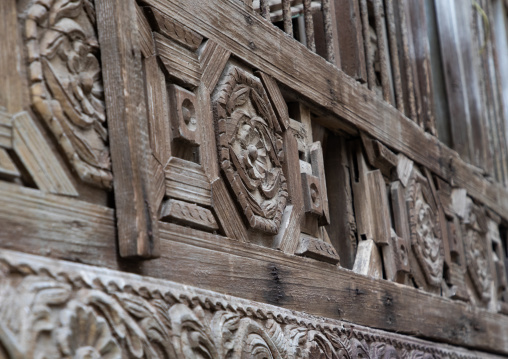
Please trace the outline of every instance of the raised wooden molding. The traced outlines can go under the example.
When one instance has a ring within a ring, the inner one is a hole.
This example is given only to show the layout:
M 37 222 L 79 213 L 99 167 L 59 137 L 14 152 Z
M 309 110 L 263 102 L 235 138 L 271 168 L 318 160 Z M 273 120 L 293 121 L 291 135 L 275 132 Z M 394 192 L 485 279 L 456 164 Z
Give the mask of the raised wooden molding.
M 271 305 L 259 303 L 167 281 L 144 278 L 134 275 L 2 250 L 0 254 L 0 313 L 4 319 L 0 324 L 0 349 L 11 358 L 27 358 L 58 353 L 62 355 L 75 356 L 84 352 L 116 359 L 129 356 L 142 357 L 154 357 L 157 353 L 174 359 L 196 357 L 205 353 L 210 358 L 223 358 L 233 356 L 289 359 L 297 356 L 303 359 L 344 357 L 349 358 L 367 357 L 371 358 L 388 357 L 411 358 L 441 357 L 490 359 L 498 356 L 385 332 L 331 319 L 318 319 L 301 312 L 295 312 Z M 43 332 L 50 334 L 47 341 L 31 339 Z M 96 327 L 95 336 L 84 335 Z

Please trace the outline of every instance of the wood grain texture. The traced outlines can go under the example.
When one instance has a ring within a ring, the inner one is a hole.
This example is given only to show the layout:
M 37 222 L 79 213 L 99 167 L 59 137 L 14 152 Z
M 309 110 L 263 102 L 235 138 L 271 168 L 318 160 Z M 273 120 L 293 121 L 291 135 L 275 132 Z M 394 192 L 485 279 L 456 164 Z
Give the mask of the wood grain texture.
M 158 63 L 156 55 L 143 59 L 145 75 L 145 83 L 147 103 L 147 109 L 150 139 L 150 148 L 161 164 L 165 165 L 171 156 L 171 133 L 169 115 L 170 112 L 167 86 L 164 74 Z
M 385 177 L 390 178 L 392 169 L 397 167 L 398 161 L 398 157 L 392 152 L 382 144 L 378 141 L 370 138 L 363 133 L 361 133 L 362 144 L 366 154 L 368 162 L 375 168 L 380 170 Z
M 219 176 L 219 165 L 218 161 L 216 139 L 214 125 L 213 112 L 211 103 L 210 90 L 203 85 L 203 83 L 196 89 L 196 94 L 198 109 L 197 107 L 198 124 L 201 128 L 200 162 L 204 169 L 206 174 L 209 178 L 211 182 Z
M 169 75 L 184 82 L 187 86 L 195 87 L 199 85 L 201 78 L 201 69 L 197 53 L 186 48 L 177 42 L 165 37 L 158 33 L 154 33 L 154 37 L 156 46 L 157 53 L 165 67 Z
M 229 59 L 231 53 L 215 42 L 209 39 L 199 50 L 199 60 L 202 74 L 201 83 L 212 93 Z
M 427 136 L 421 128 L 391 106 L 377 98 L 368 90 L 318 56 L 310 52 L 303 46 L 285 36 L 259 16 L 250 16 L 241 5 L 233 1 L 212 0 L 205 2 L 146 0 L 148 4 L 156 6 L 164 13 L 168 14 L 182 21 L 203 35 L 216 41 L 239 57 L 270 75 L 284 85 L 300 93 L 314 105 L 325 109 L 337 117 L 325 124 L 332 129 L 340 126 L 341 118 L 359 128 L 394 150 L 401 152 L 416 162 L 427 167 L 434 173 L 445 179 L 460 182 L 474 198 L 480 200 L 506 219 L 508 211 L 508 192 L 500 186 L 479 178 L 471 182 L 466 163 L 459 159 L 457 154 L 438 141 L 435 137 Z M 449 158 L 458 159 L 455 170 L 450 169 Z M 273 52 L 273 44 L 280 44 L 280 51 Z M 239 29 L 248 27 L 248 33 Z M 252 20 L 252 24 L 247 23 L 247 18 Z
M 17 8 L 15 0 L 5 0 L 0 3 L 0 33 L 4 34 L 0 40 L 0 67 L 0 107 L 4 107 L 9 113 L 15 113 L 22 110 L 26 101 L 22 89 L 22 76 L 18 73 L 20 57 L 13 55 L 22 53 L 19 47 Z
M 212 202 L 211 197 L 211 188 L 210 181 L 204 171 L 203 167 L 198 164 L 175 157 L 171 157 L 168 162 L 164 170 L 166 174 L 166 196 L 189 201 L 206 206 L 211 206 Z
M 459 153 L 461 157 L 467 161 L 472 159 L 472 131 L 467 94 L 467 84 L 464 75 L 464 70 L 461 58 L 461 50 L 459 46 L 456 14 L 454 2 L 445 1 L 440 2 L 436 2 L 436 14 L 440 37 L 440 43 L 445 77 L 445 81 L 448 97 L 449 111 L 452 117 L 450 120 L 454 149 Z
M 12 148 L 12 115 L 5 111 L 4 109 L 0 108 L 0 146 L 8 149 Z
M 353 271 L 358 274 L 363 275 L 375 279 L 383 279 L 383 263 L 381 258 L 380 249 L 372 239 L 366 239 L 364 240 L 360 240 L 358 244 L 357 252 L 353 268 Z
M 152 33 L 152 30 L 144 13 L 142 8 L 136 5 L 136 18 L 139 31 L 140 39 L 141 52 L 145 58 L 155 55 L 156 51 L 155 50 L 155 45 Z
M 96 3 L 98 31 L 102 50 L 101 54 L 106 102 L 109 121 L 109 138 L 112 150 L 111 155 L 114 177 L 115 201 L 117 212 L 119 244 L 120 255 L 126 257 L 137 256 L 147 258 L 157 257 L 159 253 L 157 219 L 156 212 L 151 203 L 152 195 L 149 154 L 151 154 L 145 95 L 143 86 L 142 65 L 139 34 L 136 18 L 136 5 L 133 1 L 107 0 L 98 0 Z
M 10 180 L 10 179 L 19 178 L 21 175 L 15 164 L 13 162 L 6 150 L 2 148 L 0 148 L 0 178 Z
M 259 246 L 242 244 L 212 235 L 205 236 L 179 226 L 167 224 L 162 231 L 163 256 L 161 262 L 178 263 L 177 267 L 158 266 L 151 263 L 141 263 L 140 273 L 157 276 L 170 276 L 173 280 L 253 300 L 267 301 L 289 309 L 304 311 L 310 314 L 349 321 L 359 324 L 406 333 L 414 333 L 421 337 L 500 352 L 508 353 L 508 344 L 503 340 L 508 334 L 508 318 L 480 309 L 386 281 L 373 280 L 328 264 L 285 255 Z M 193 253 L 193 257 L 188 259 L 188 253 Z M 212 248 L 221 248 L 220 253 Z M 260 286 L 251 286 L 254 281 Z M 278 279 L 273 277 L 274 270 Z
M 256 73 L 261 79 L 266 90 L 271 103 L 277 116 L 280 126 L 283 130 L 287 130 L 289 126 L 289 115 L 287 105 L 285 101 L 275 80 L 270 76 L 260 71 Z
M 294 254 L 304 256 L 328 263 L 334 264 L 338 264 L 340 262 L 340 258 L 335 250 L 332 245 L 320 239 L 316 238 L 303 234 L 300 237 L 300 244 Z
M 389 104 L 395 105 L 393 90 L 393 85 L 392 81 L 389 48 L 386 24 L 385 18 L 384 3 L 382 0 L 371 0 L 373 5 L 373 13 L 375 20 L 375 30 L 377 38 L 377 54 L 379 62 L 381 77 L 381 82 L 383 97 Z
M 425 8 L 424 0 L 414 0 L 406 3 L 409 11 L 408 16 L 411 30 L 414 53 L 414 58 L 411 59 L 415 70 L 415 88 L 417 85 L 416 98 L 419 110 L 418 116 L 420 124 L 428 131 L 433 134 L 436 134 L 433 104 L 430 56 L 430 49 Z M 442 8 L 436 8 L 436 13 L 439 17 L 439 12 L 445 10 Z M 456 46 L 456 43 L 449 43 L 448 46 Z M 449 66 L 456 66 L 456 63 L 449 63 Z M 447 45 L 441 44 L 443 48 Z M 441 5 L 447 1 L 442 1 Z
M 338 35 L 340 46 L 340 50 L 341 68 L 346 74 L 363 83 L 367 83 L 367 74 L 366 69 L 363 37 L 361 19 L 359 6 L 359 2 L 355 0 L 335 0 L 334 3 L 336 23 L 338 30 Z
M 410 40 L 412 37 L 412 32 L 408 22 L 409 18 L 407 11 L 407 3 L 396 2 L 391 2 L 394 6 L 394 16 L 397 27 L 397 39 L 398 47 L 400 50 L 398 55 L 401 68 L 401 83 L 404 102 L 405 115 L 409 118 L 416 122 L 418 121 L 417 116 L 416 103 L 413 78 L 414 74 L 411 59 L 412 58 L 411 54 L 414 53 L 413 44 Z
M 345 139 L 330 134 L 328 138 L 328 144 L 325 148 L 325 159 L 324 157 L 326 179 L 329 184 L 335 183 L 327 187 L 328 191 L 330 218 L 330 223 L 326 228 L 332 244 L 337 250 L 341 258 L 341 266 L 350 270 L 353 266 L 356 253 L 357 242 L 356 233 L 356 222 L 353 207 L 353 199 L 349 167 L 349 158 Z
M 212 182 L 212 203 L 222 228 L 224 231 L 227 237 L 243 242 L 248 242 L 248 234 L 241 217 L 234 203 L 230 197 L 226 187 L 222 179 L 219 178 Z
M 20 250 L 38 255 L 107 267 L 116 266 L 116 234 L 114 214 L 113 209 L 91 204 L 78 200 L 51 194 L 1 181 L 0 186 L 0 196 L 3 200 L 0 209 L 0 224 L 2 228 L 0 232 L 0 239 L 1 247 Z
M 46 192 L 71 196 L 78 196 L 78 193 L 73 183 L 59 161 L 40 130 L 30 116 L 28 112 L 21 112 L 13 116 L 13 137 L 12 139 L 13 149 L 35 182 L 39 189 Z
M 295 171 L 299 166 L 298 144 L 293 129 L 288 129 L 284 134 L 283 140 L 284 144 L 285 161 L 283 163 L 283 170 L 286 177 L 288 190 L 290 207 L 286 208 L 282 220 L 281 227 L 274 240 L 274 248 L 279 249 L 286 253 L 293 254 L 297 248 L 299 241 L 300 224 L 303 214 L 303 206 L 302 185 L 300 171 Z

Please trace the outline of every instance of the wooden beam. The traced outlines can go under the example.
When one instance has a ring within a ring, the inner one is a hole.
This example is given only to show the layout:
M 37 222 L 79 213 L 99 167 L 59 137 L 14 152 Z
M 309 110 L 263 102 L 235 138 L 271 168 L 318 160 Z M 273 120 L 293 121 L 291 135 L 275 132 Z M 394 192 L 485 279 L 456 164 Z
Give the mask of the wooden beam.
M 72 198 L 52 194 L 1 181 L 0 186 L 0 195 L 2 202 L 0 209 L 0 242 L 2 248 L 18 250 L 47 257 L 63 259 L 100 266 L 117 267 L 116 261 L 117 251 L 115 241 L 116 233 L 113 209 L 88 203 Z
M 152 258 L 159 256 L 158 225 L 155 205 L 151 204 L 152 195 L 149 154 L 151 155 L 145 93 L 142 70 L 142 58 L 138 24 L 136 20 L 136 5 L 134 1 L 110 0 L 98 0 L 96 3 L 98 32 L 100 41 L 106 104 L 108 116 L 108 125 L 114 181 L 115 201 L 117 213 L 120 256 Z
M 278 289 L 285 295 L 276 304 L 292 310 L 304 311 L 312 315 L 344 320 L 354 323 L 474 348 L 508 354 L 508 342 L 504 341 L 508 334 L 508 317 L 386 281 L 371 279 L 323 262 L 285 254 L 279 251 L 210 234 L 173 224 L 159 223 L 163 257 L 156 261 L 133 261 L 117 257 L 114 213 L 112 209 L 7 183 L 0 181 L 0 196 L 6 199 L 5 205 L 0 207 L 0 224 L 5 230 L 0 232 L 1 247 L 53 258 L 63 259 L 175 281 L 256 301 L 271 302 Z M 277 268 L 279 284 L 275 283 L 271 272 L 273 267 Z

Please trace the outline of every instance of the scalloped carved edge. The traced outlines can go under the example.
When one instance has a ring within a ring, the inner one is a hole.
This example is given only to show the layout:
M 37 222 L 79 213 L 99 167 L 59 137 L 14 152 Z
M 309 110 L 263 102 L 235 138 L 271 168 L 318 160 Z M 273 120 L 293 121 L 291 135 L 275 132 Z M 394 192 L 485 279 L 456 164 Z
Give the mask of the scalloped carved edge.
M 494 358 L 495 356 L 358 326 L 331 319 L 319 318 L 265 304 L 250 301 L 167 281 L 35 256 L 2 249 L 0 253 L 0 317 L 0 347 L 12 358 L 29 358 L 31 353 L 43 354 L 45 349 L 64 356 L 74 356 L 84 350 L 93 351 L 111 358 L 132 357 L 165 357 L 184 358 L 186 354 L 199 352 L 211 358 L 220 358 L 232 355 L 253 358 L 262 353 L 274 358 L 357 357 L 426 358 Z M 80 334 L 79 328 L 84 325 L 95 329 L 95 337 Z M 21 316 L 17 315 L 17 308 L 25 310 L 27 300 L 31 301 L 30 311 Z M 36 341 L 38 331 L 43 331 L 50 340 Z

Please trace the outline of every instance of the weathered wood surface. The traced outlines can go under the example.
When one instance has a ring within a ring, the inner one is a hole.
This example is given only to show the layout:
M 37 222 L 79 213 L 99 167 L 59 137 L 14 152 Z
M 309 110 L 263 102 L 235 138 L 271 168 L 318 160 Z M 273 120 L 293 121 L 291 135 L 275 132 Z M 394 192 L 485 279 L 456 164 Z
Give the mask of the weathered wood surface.
M 0 338 L 9 357 L 22 358 L 33 358 L 35 353 L 50 357 L 56 347 L 70 348 L 70 353 L 99 353 L 107 357 L 148 357 L 158 352 L 176 359 L 200 357 L 204 352 L 221 357 L 221 353 L 287 359 L 297 356 L 303 359 L 312 359 L 326 355 L 375 358 L 382 357 L 421 357 L 499 358 L 494 355 L 427 341 L 330 319 L 319 319 L 302 312 L 292 311 L 272 305 L 255 302 L 173 282 L 147 278 L 109 270 L 61 261 L 55 261 L 3 249 L 0 253 L 2 268 L 0 276 L 0 298 L 5 305 L 0 308 L 0 314 L 7 319 L 0 324 Z M 44 332 L 49 334 L 47 340 L 33 340 L 31 335 L 41 320 L 36 310 L 42 307 L 47 318 L 54 319 L 59 325 L 43 327 Z M 277 265 L 266 267 L 266 271 L 276 281 L 280 274 Z M 96 336 L 88 337 L 82 333 L 95 329 Z M 196 346 L 189 338 L 200 338 Z M 298 340 L 297 345 L 292 344 L 296 334 Z
M 496 184 L 492 184 L 481 177 L 471 176 L 464 161 L 460 160 L 458 155 L 440 142 L 434 137 L 426 134 L 418 125 L 408 119 L 394 108 L 377 97 L 371 92 L 315 54 L 308 52 L 305 47 L 290 39 L 269 24 L 260 16 L 250 14 L 239 3 L 214 0 L 202 2 L 146 0 L 147 4 L 152 5 L 180 21 L 185 21 L 188 26 L 217 42 L 236 55 L 272 76 L 284 85 L 298 92 L 316 106 L 324 108 L 331 113 L 339 116 L 393 149 L 401 152 L 413 160 L 427 167 L 434 173 L 467 189 L 470 195 L 486 204 L 504 218 L 508 217 L 508 192 Z M 340 119 L 327 121 L 327 126 L 331 128 L 340 128 Z M 450 158 L 456 159 L 454 168 L 449 168 Z M 279 44 L 279 51 L 273 52 L 273 44 Z
M 367 82 L 367 74 L 366 69 L 363 37 L 360 12 L 359 6 L 359 2 L 355 0 L 334 0 L 335 16 L 337 21 L 338 35 L 340 46 L 341 69 L 347 74 L 355 79 L 364 83 Z
M 12 123 L 12 146 L 21 161 L 29 172 L 39 189 L 46 192 L 73 196 L 77 196 L 78 193 L 73 183 L 59 161 L 56 157 L 39 128 L 28 113 L 23 111 L 13 116 Z
M 0 208 L 0 224 L 3 229 L 0 233 L 1 248 L 10 248 L 53 258 L 58 258 L 101 266 L 111 267 L 116 260 L 117 252 L 114 213 L 112 209 L 61 196 L 46 194 L 40 191 L 4 182 L 0 182 L 0 194 L 2 201 Z
M 156 209 L 151 203 L 152 195 L 150 165 L 149 157 L 150 151 L 148 122 L 146 109 L 145 92 L 143 87 L 141 50 L 136 18 L 136 6 L 134 2 L 124 2 L 116 0 L 101 0 L 96 2 L 98 30 L 102 52 L 103 75 L 109 123 L 109 139 L 112 150 L 111 155 L 114 177 L 115 200 L 118 223 L 119 249 L 122 256 L 158 257 L 159 253 Z
M 18 73 L 19 65 L 19 57 L 13 55 L 21 52 L 18 33 L 16 30 L 18 27 L 16 4 L 16 0 L 8 0 L 0 2 L 0 33 L 5 34 L 0 41 L 0 47 L 2 50 L 0 53 L 0 84 L 0 107 L 4 107 L 9 113 L 15 113 L 22 110 L 25 104 L 26 99 L 23 95 L 22 86 L 22 76 Z
M 266 248 L 236 241 L 172 224 L 160 223 L 163 255 L 158 261 L 136 262 L 118 258 L 114 244 L 115 230 L 113 210 L 48 194 L 2 182 L 0 188 L 3 198 L 10 198 L 0 210 L 0 219 L 6 229 L 0 236 L 3 247 L 56 258 L 68 259 L 149 276 L 164 278 L 253 300 L 272 303 L 283 307 L 333 319 L 340 319 L 360 324 L 466 346 L 487 349 L 508 354 L 508 343 L 503 340 L 508 334 L 508 317 L 491 313 L 468 305 L 382 280 L 374 280 L 337 267 L 310 259 L 296 257 Z M 271 274 L 274 269 L 278 279 Z

